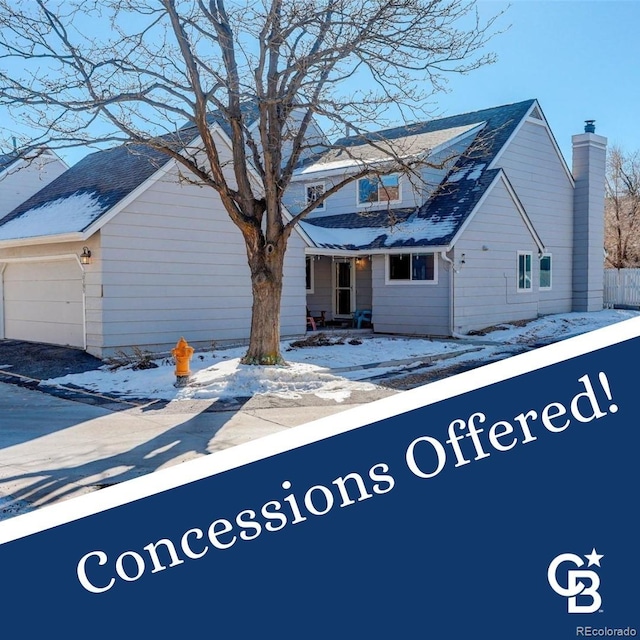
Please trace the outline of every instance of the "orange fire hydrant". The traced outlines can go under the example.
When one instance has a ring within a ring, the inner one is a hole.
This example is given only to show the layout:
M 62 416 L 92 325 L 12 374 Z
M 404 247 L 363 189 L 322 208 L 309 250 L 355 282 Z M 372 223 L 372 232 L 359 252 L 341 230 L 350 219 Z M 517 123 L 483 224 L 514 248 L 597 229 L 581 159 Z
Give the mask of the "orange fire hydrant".
M 175 372 L 176 378 L 175 386 L 185 386 L 188 382 L 191 372 L 189 367 L 190 361 L 195 349 L 191 347 L 183 337 L 181 337 L 176 346 L 171 352 L 176 364 Z

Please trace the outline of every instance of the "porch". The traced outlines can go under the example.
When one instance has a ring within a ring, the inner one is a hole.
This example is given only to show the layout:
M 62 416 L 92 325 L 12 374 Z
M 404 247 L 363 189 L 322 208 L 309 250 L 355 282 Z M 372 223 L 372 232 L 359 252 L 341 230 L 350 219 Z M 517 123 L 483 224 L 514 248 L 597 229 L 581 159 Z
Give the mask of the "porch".
M 325 255 L 307 255 L 306 260 L 307 326 L 307 330 L 315 331 L 332 330 L 330 331 L 372 328 L 372 272 L 370 256 L 352 255 L 329 256 Z

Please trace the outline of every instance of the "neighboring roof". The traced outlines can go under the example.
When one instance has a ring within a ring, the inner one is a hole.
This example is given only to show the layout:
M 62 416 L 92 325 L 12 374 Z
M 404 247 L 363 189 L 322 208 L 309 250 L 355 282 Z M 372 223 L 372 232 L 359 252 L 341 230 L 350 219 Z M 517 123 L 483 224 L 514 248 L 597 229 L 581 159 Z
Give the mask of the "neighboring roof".
M 376 134 L 382 138 L 392 140 L 467 127 L 471 128 L 481 122 L 486 123 L 467 151 L 460 156 L 450 172 L 423 205 L 414 210 L 398 209 L 354 212 L 340 215 L 308 218 L 299 224 L 318 248 L 341 250 L 369 250 L 387 248 L 439 246 L 448 246 L 500 173 L 500 169 L 489 169 L 491 163 L 534 104 L 535 99 L 389 130 Z M 341 141 L 348 145 L 362 145 L 362 137 L 351 137 Z
M 125 144 L 120 146 L 90 154 L 69 169 L 0 220 L 0 240 L 13 240 L 83 232 L 141 185 L 170 160 L 168 155 L 142 144 Z M 175 133 L 162 136 L 164 142 L 169 141 L 177 151 L 183 149 L 199 136 L 197 129 L 194 125 L 186 125 Z M 241 106 L 248 122 L 258 116 L 254 102 L 247 102 Z M 219 125 L 222 130 L 229 133 L 229 126 L 219 114 L 213 113 L 208 116 L 209 123 Z M 15 158 L 15 154 L 8 154 Z
M 140 145 L 125 145 L 111 149 L 96 152 L 84 158 L 0 220 L 0 240 L 16 239 L 76 232 L 81 232 L 157 171 L 168 159 L 166 155 Z
M 16 152 L 12 152 L 8 154 L 0 154 L 0 173 L 7 168 L 17 160 L 19 159 L 19 154 L 15 153 Z

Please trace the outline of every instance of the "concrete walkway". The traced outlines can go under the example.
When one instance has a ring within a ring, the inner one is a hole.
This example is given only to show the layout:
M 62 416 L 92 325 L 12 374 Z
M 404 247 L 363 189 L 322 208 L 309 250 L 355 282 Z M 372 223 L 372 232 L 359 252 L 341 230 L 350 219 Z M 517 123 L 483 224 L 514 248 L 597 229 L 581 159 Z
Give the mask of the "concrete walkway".
M 76 496 L 252 440 L 396 393 L 383 387 L 371 392 L 354 392 L 349 400 L 339 403 L 310 396 L 298 401 L 265 396 L 253 398 L 244 404 L 217 408 L 214 401 L 181 401 L 133 406 L 122 403 L 91 404 L 54 396 L 31 388 L 0 382 L 0 519 Z

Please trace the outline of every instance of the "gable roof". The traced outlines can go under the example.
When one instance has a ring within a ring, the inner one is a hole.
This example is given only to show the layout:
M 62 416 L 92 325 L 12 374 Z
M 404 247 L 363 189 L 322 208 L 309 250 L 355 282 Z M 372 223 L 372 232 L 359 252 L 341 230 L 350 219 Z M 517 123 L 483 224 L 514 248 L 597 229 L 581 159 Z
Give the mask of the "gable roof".
M 459 156 L 453 167 L 426 202 L 416 209 L 397 209 L 370 211 L 357 211 L 342 215 L 308 218 L 299 224 L 318 248 L 341 250 L 365 250 L 408 247 L 440 247 L 449 246 L 501 171 L 489 167 L 523 119 L 536 103 L 535 99 L 387 130 L 374 134 L 381 140 L 397 141 L 406 137 L 464 128 L 484 122 L 482 129 L 474 138 L 466 152 Z M 363 136 L 356 136 L 339 141 L 348 146 L 363 145 Z
M 0 241 L 13 240 L 81 233 L 88 229 L 171 161 L 168 155 L 143 144 L 126 143 L 117 147 L 95 152 L 85 157 L 0 220 Z M 186 124 L 176 132 L 161 136 L 163 142 L 168 142 L 177 150 L 181 150 L 200 137 L 197 128 L 191 124 Z M 229 133 L 229 125 L 219 113 L 210 113 L 207 118 L 209 124 L 219 126 L 225 133 Z M 254 102 L 248 101 L 241 106 L 248 122 L 257 117 L 257 108 Z
M 0 154 L 0 173 L 12 165 L 16 161 L 21 157 L 16 152 L 12 152 L 7 154 Z

